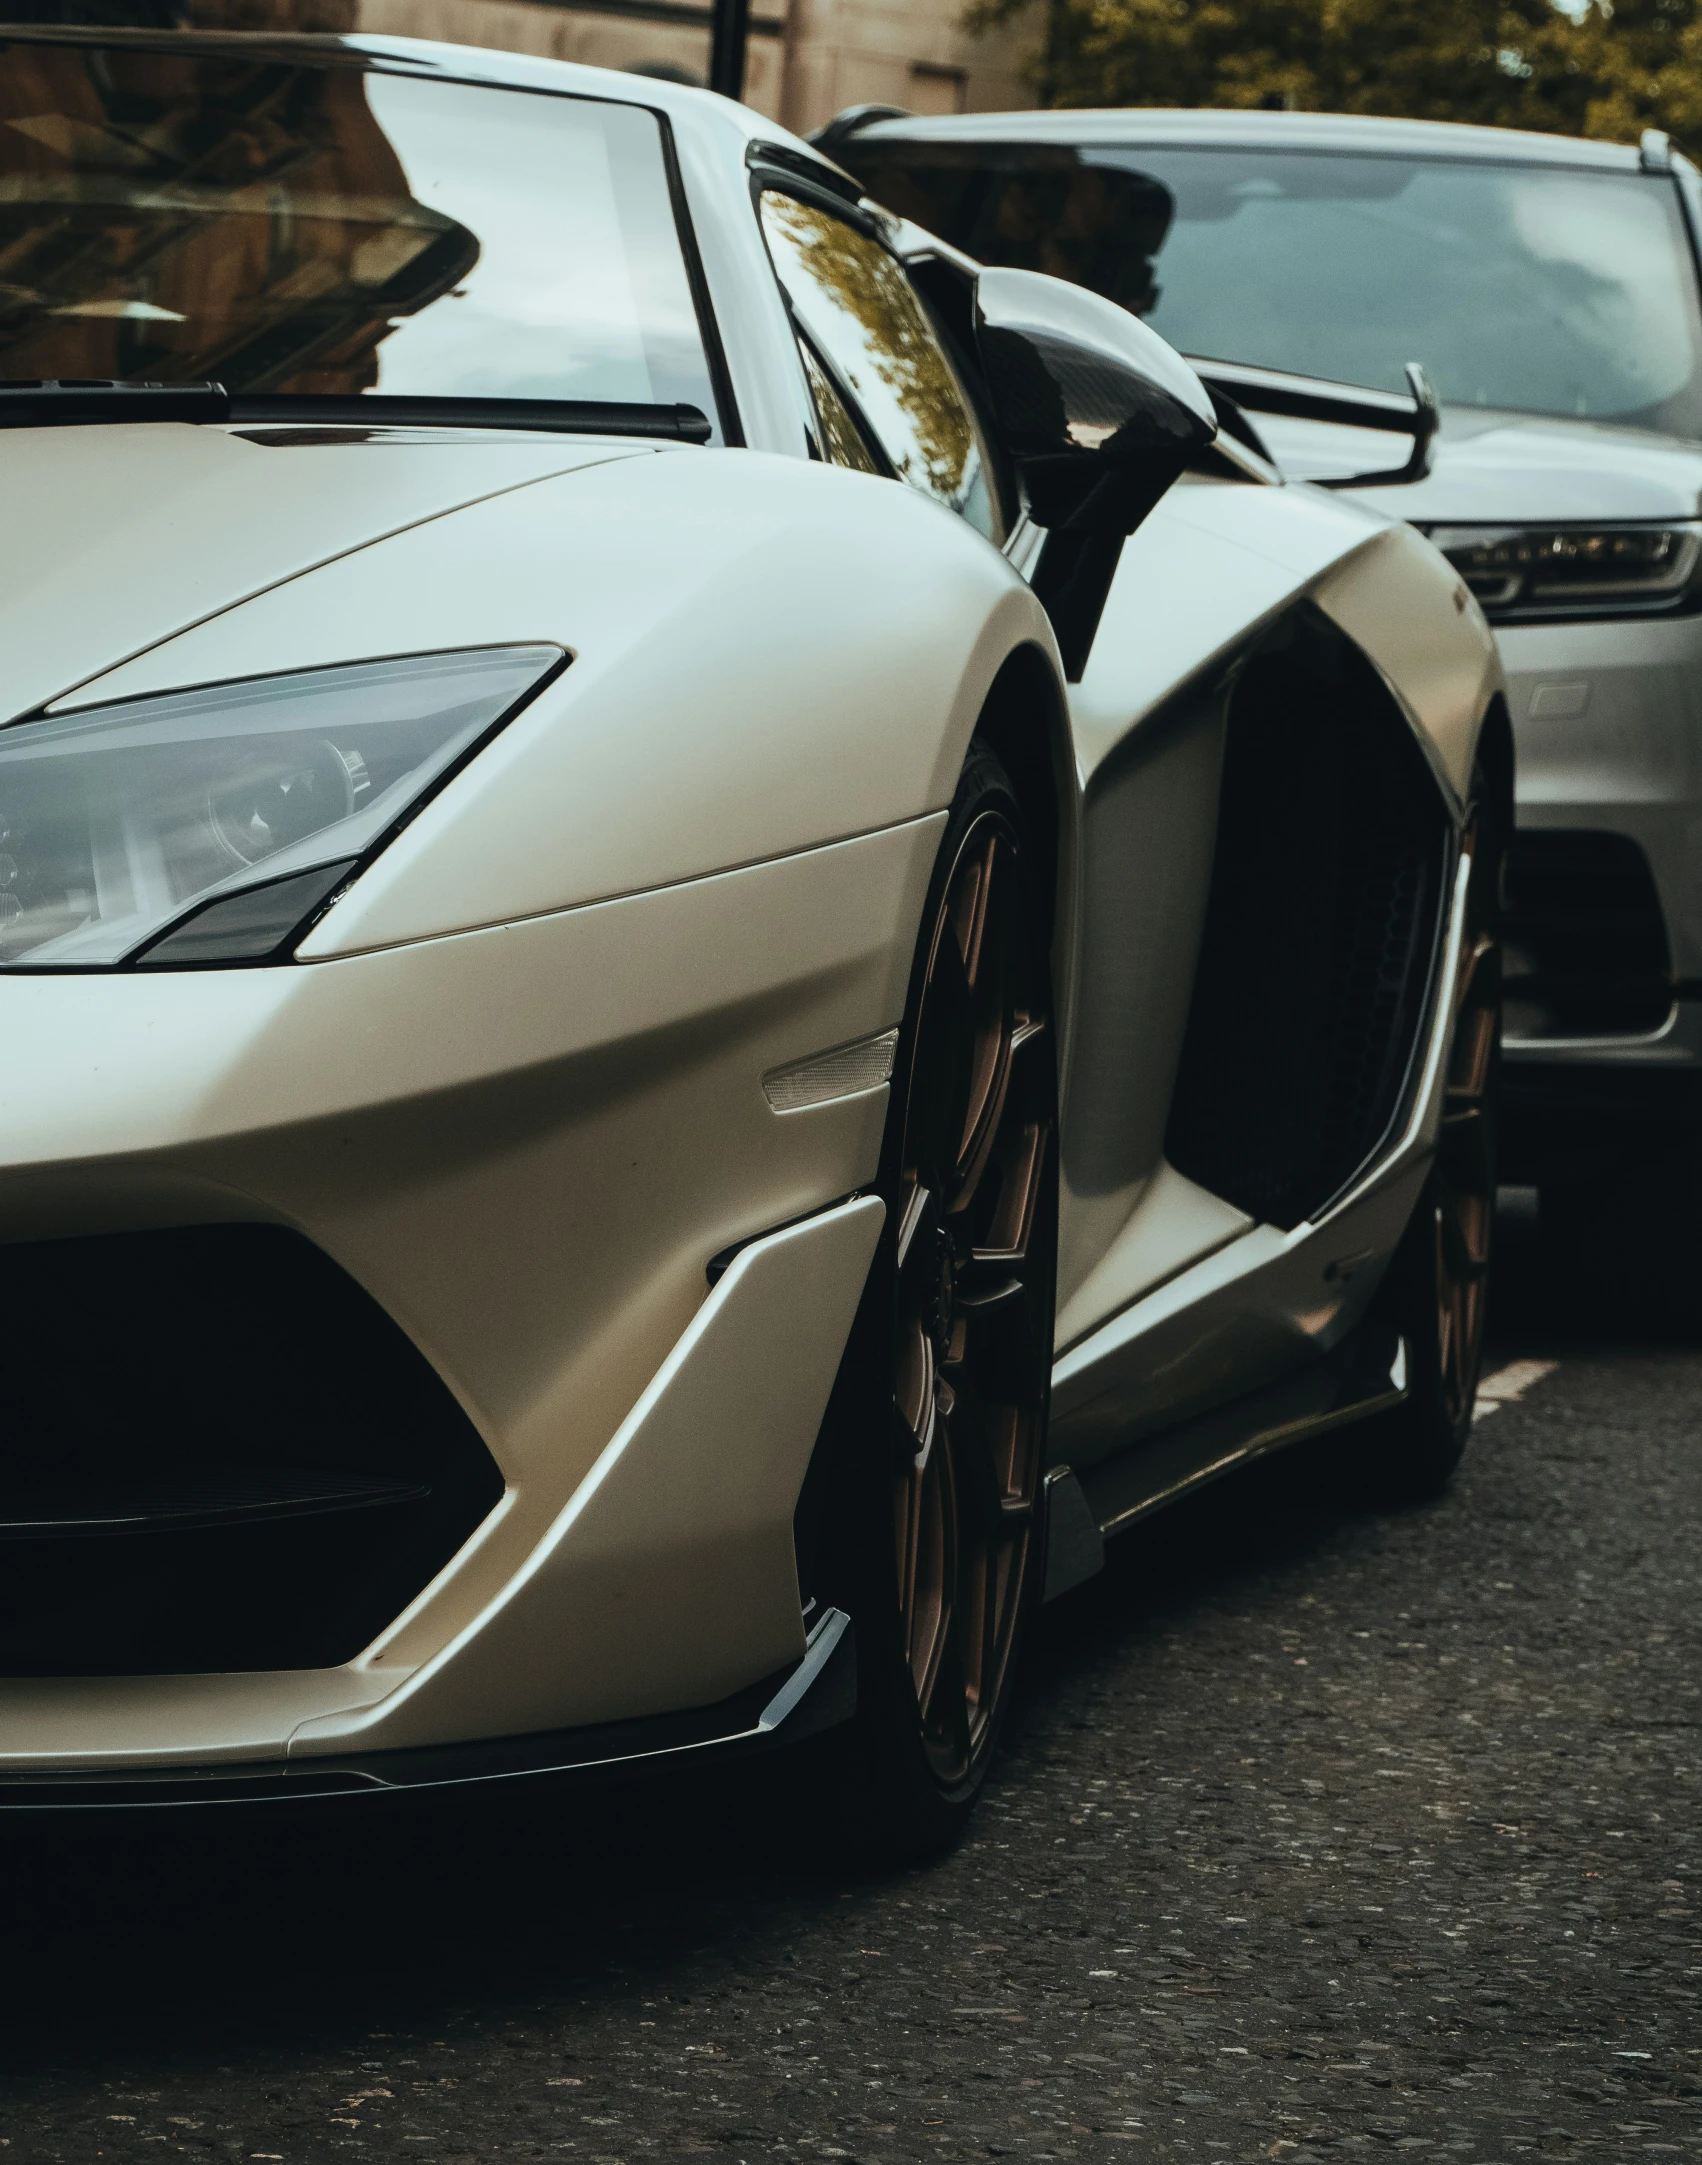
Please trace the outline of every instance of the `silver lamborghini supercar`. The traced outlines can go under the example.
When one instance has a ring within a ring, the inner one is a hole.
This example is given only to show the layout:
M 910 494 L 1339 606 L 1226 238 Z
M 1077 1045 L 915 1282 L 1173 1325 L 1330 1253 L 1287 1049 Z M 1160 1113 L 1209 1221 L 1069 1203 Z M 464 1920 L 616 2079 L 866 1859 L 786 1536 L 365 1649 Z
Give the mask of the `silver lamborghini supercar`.
M 1403 523 L 1281 479 L 1228 399 L 1113 303 L 1031 271 L 989 270 L 872 206 L 837 166 L 738 106 L 653 80 L 405 41 L 37 30 L 0 41 L 0 687 L 0 1247 L 11 1328 L 0 1494 L 0 1806 L 64 1809 L 345 1796 L 599 1768 L 661 1768 L 817 1736 L 863 1826 L 914 1850 L 951 1837 L 990 1763 L 1025 1609 L 1092 1574 L 1110 1534 L 1265 1450 L 1350 1420 L 1366 1467 L 1405 1491 L 1445 1484 L 1470 1428 L 1488 1261 L 1499 1005 L 1497 869 L 1511 814 L 1511 742 L 1492 638 L 1455 570 Z

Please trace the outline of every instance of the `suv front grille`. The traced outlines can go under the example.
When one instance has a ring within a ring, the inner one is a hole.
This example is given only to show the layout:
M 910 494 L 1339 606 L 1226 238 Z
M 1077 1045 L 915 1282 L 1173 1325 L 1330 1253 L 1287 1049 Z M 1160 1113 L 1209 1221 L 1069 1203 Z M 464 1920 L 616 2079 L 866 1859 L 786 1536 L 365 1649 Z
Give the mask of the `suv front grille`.
M 1537 829 L 1517 833 L 1508 852 L 1504 919 L 1506 1035 L 1518 1039 L 1638 1036 L 1660 1029 L 1671 1011 L 1673 992 L 1669 947 L 1652 869 L 1641 847 L 1629 837 L 1605 832 Z

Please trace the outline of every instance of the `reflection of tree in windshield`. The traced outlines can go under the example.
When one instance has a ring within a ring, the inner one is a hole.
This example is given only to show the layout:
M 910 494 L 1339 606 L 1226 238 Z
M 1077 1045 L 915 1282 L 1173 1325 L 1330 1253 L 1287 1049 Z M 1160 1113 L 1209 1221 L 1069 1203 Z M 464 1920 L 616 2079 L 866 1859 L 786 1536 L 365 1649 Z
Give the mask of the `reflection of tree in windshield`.
M 1074 152 L 1053 146 L 918 144 L 853 141 L 840 153 L 882 205 L 940 235 L 984 263 L 1040 271 L 1088 287 L 1143 315 L 1157 303 L 1155 263 L 1169 232 L 1176 205 L 1171 190 L 1150 174 L 1082 163 Z
M 116 48 L 98 52 L 8 40 L 0 70 L 0 377 L 216 378 L 237 389 L 352 394 L 377 382 L 377 348 L 394 324 L 463 279 L 478 259 L 478 242 L 465 228 L 411 200 L 397 155 L 370 112 L 358 68 L 295 68 L 275 60 Z
M 885 431 L 888 448 L 904 478 L 951 502 L 961 496 L 969 478 L 974 440 L 961 396 L 941 347 L 898 265 L 881 247 L 840 220 L 786 197 L 764 196 L 765 221 L 793 252 L 816 291 L 829 298 L 860 327 L 865 358 L 902 411 L 915 447 L 915 459 Z M 845 340 L 826 341 L 843 360 Z
M 981 260 L 1041 271 L 1100 292 L 1142 315 L 1155 305 L 1160 293 L 1153 266 L 1171 222 L 1168 192 L 1141 177 L 1082 167 L 1065 174 L 1010 174 L 986 204 L 976 238 L 985 240 Z

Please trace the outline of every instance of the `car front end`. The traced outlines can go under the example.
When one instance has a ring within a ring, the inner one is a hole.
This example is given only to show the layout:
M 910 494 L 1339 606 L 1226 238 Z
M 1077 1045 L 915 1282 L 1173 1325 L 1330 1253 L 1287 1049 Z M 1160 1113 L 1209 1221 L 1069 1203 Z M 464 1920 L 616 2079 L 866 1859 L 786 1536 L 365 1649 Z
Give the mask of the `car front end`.
M 754 1748 L 845 1710 L 846 1617 L 801 1585 L 793 1512 L 885 1211 L 873 1182 L 917 927 L 964 742 L 1011 645 L 1047 636 L 1038 603 L 984 540 L 912 491 L 812 463 L 764 424 L 763 342 L 792 336 L 750 212 L 746 117 L 706 95 L 570 68 L 397 43 L 8 29 L 0 102 L 7 286 L 0 475 L 17 516 L 0 537 L 0 1031 L 6 1040 L 0 1258 L 13 1288 L 12 1421 L 0 1463 L 0 1808 L 343 1794 Z
M 1657 438 L 1577 424 L 1510 423 L 1475 434 L 1462 428 L 1409 508 L 1461 572 L 1497 629 L 1517 736 L 1519 832 L 1508 868 L 1505 1175 L 1554 1190 L 1642 1177 L 1693 1143 L 1702 1114 L 1702 720 L 1701 452 Z

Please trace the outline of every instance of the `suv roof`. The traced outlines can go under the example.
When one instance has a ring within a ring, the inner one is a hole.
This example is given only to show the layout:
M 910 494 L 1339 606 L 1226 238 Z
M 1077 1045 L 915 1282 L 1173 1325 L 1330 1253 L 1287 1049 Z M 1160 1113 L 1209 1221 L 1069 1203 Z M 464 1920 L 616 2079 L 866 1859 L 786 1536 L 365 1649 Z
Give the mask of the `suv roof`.
M 1048 143 L 1283 148 L 1449 159 L 1493 160 L 1628 171 L 1639 171 L 1639 152 L 1635 147 L 1533 132 L 1449 123 L 1321 113 L 1143 108 L 1121 108 L 964 115 L 933 119 L 884 118 L 856 128 L 855 137 Z

